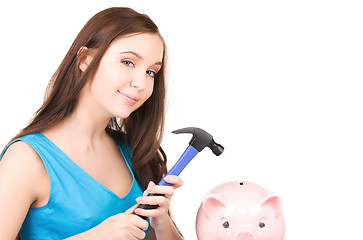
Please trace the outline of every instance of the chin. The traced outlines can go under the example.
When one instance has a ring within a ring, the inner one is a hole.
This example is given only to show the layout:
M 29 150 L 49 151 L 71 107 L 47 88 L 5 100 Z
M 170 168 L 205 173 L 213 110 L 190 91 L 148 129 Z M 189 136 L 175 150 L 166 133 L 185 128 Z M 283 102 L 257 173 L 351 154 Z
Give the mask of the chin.
M 120 112 L 115 112 L 114 116 L 117 118 L 124 119 L 128 118 L 131 114 L 133 111 L 121 111 L 123 112 L 118 111 Z
M 115 117 L 121 119 L 125 119 L 129 117 L 131 113 L 127 114 L 118 114 L 113 117 Z
M 112 116 L 117 118 L 124 119 L 128 118 L 131 114 L 132 113 L 138 109 L 139 107 L 140 106 L 136 106 L 134 107 L 128 107 L 124 108 L 114 109 L 114 111 L 112 111 Z

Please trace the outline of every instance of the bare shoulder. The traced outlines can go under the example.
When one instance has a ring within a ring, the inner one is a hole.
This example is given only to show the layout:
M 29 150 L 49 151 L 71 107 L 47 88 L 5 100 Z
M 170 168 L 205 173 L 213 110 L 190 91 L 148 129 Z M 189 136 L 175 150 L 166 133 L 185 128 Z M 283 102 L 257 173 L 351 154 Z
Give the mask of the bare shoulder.
M 0 162 L 0 184 L 2 185 L 11 182 L 12 185 L 18 187 L 18 190 L 29 190 L 28 194 L 35 194 L 36 188 L 44 179 L 46 172 L 45 166 L 39 156 L 36 152 L 31 146 L 26 143 L 22 141 L 17 141 L 9 146 Z M 31 189 L 27 187 L 32 186 Z
M 0 162 L 0 239 L 15 239 L 29 209 L 33 204 L 38 202 L 41 196 L 45 196 L 49 188 L 49 183 L 44 165 L 37 153 L 31 146 L 26 143 L 21 141 L 17 141 L 9 146 Z
M 9 146 L 5 153 L 2 161 L 4 160 L 6 161 L 7 159 L 14 158 L 19 160 L 24 159 L 24 156 L 27 160 L 36 158 L 35 159 L 39 158 L 38 154 L 35 151 L 30 145 L 22 141 L 16 141 Z

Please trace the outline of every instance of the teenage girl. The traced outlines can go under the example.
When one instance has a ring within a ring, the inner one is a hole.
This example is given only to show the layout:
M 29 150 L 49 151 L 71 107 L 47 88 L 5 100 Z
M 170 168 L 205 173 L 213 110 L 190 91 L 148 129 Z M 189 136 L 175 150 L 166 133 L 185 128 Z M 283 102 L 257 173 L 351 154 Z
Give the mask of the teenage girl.
M 100 12 L 90 19 L 80 32 L 48 85 L 44 102 L 31 121 L 5 148 L 0 157 L 0 240 L 29 239 L 67 239 L 71 240 L 82 239 L 147 239 L 170 240 L 182 238 L 169 214 L 170 201 L 176 188 L 182 186 L 182 180 L 176 176 L 169 176 L 165 179 L 172 187 L 155 185 L 166 174 L 166 156 L 160 145 L 164 126 L 165 102 L 166 90 L 165 86 L 166 50 L 165 43 L 157 27 L 149 17 L 128 8 L 110 8 Z M 159 205 L 155 210 L 145 210 L 137 208 L 138 204 L 146 204 Z M 147 193 L 156 193 L 164 195 L 148 197 Z M 149 218 L 145 220 L 135 214 Z

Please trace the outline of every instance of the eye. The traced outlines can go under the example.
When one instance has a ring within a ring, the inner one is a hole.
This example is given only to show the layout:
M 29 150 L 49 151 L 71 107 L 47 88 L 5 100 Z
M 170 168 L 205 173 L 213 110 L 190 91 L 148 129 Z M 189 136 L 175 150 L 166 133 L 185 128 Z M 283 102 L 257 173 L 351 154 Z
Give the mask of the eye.
M 125 65 L 129 67 L 133 67 L 135 65 L 132 61 L 126 60 L 122 60 L 121 62 Z
M 262 228 L 264 228 L 266 225 L 266 219 L 264 218 L 262 218 L 259 223 L 259 227 Z
M 149 76 L 154 78 L 155 77 L 157 73 L 155 71 L 151 70 L 147 70 L 146 72 Z
M 226 218 L 222 218 L 221 221 L 223 227 L 225 228 L 229 228 L 229 223 L 227 219 Z

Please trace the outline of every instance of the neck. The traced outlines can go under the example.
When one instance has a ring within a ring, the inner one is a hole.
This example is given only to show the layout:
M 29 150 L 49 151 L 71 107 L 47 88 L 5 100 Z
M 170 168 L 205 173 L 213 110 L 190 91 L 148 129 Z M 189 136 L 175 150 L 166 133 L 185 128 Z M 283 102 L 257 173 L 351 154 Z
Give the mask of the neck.
M 99 144 L 105 140 L 108 136 L 105 130 L 108 124 L 110 117 L 103 115 L 92 106 L 82 106 L 78 105 L 72 114 L 67 118 L 63 120 L 60 124 L 55 127 L 44 132 L 47 136 L 56 142 L 65 143 L 68 145 L 71 144 L 76 147 L 81 151 L 89 152 L 95 150 Z
M 86 111 L 86 109 L 82 108 L 78 108 L 69 118 L 64 121 L 64 126 L 66 131 L 68 130 L 74 136 L 78 136 L 85 140 L 89 139 L 90 141 L 95 140 L 102 138 L 105 134 L 105 129 L 107 126 L 110 119 L 99 115 L 95 112 L 90 111 Z

